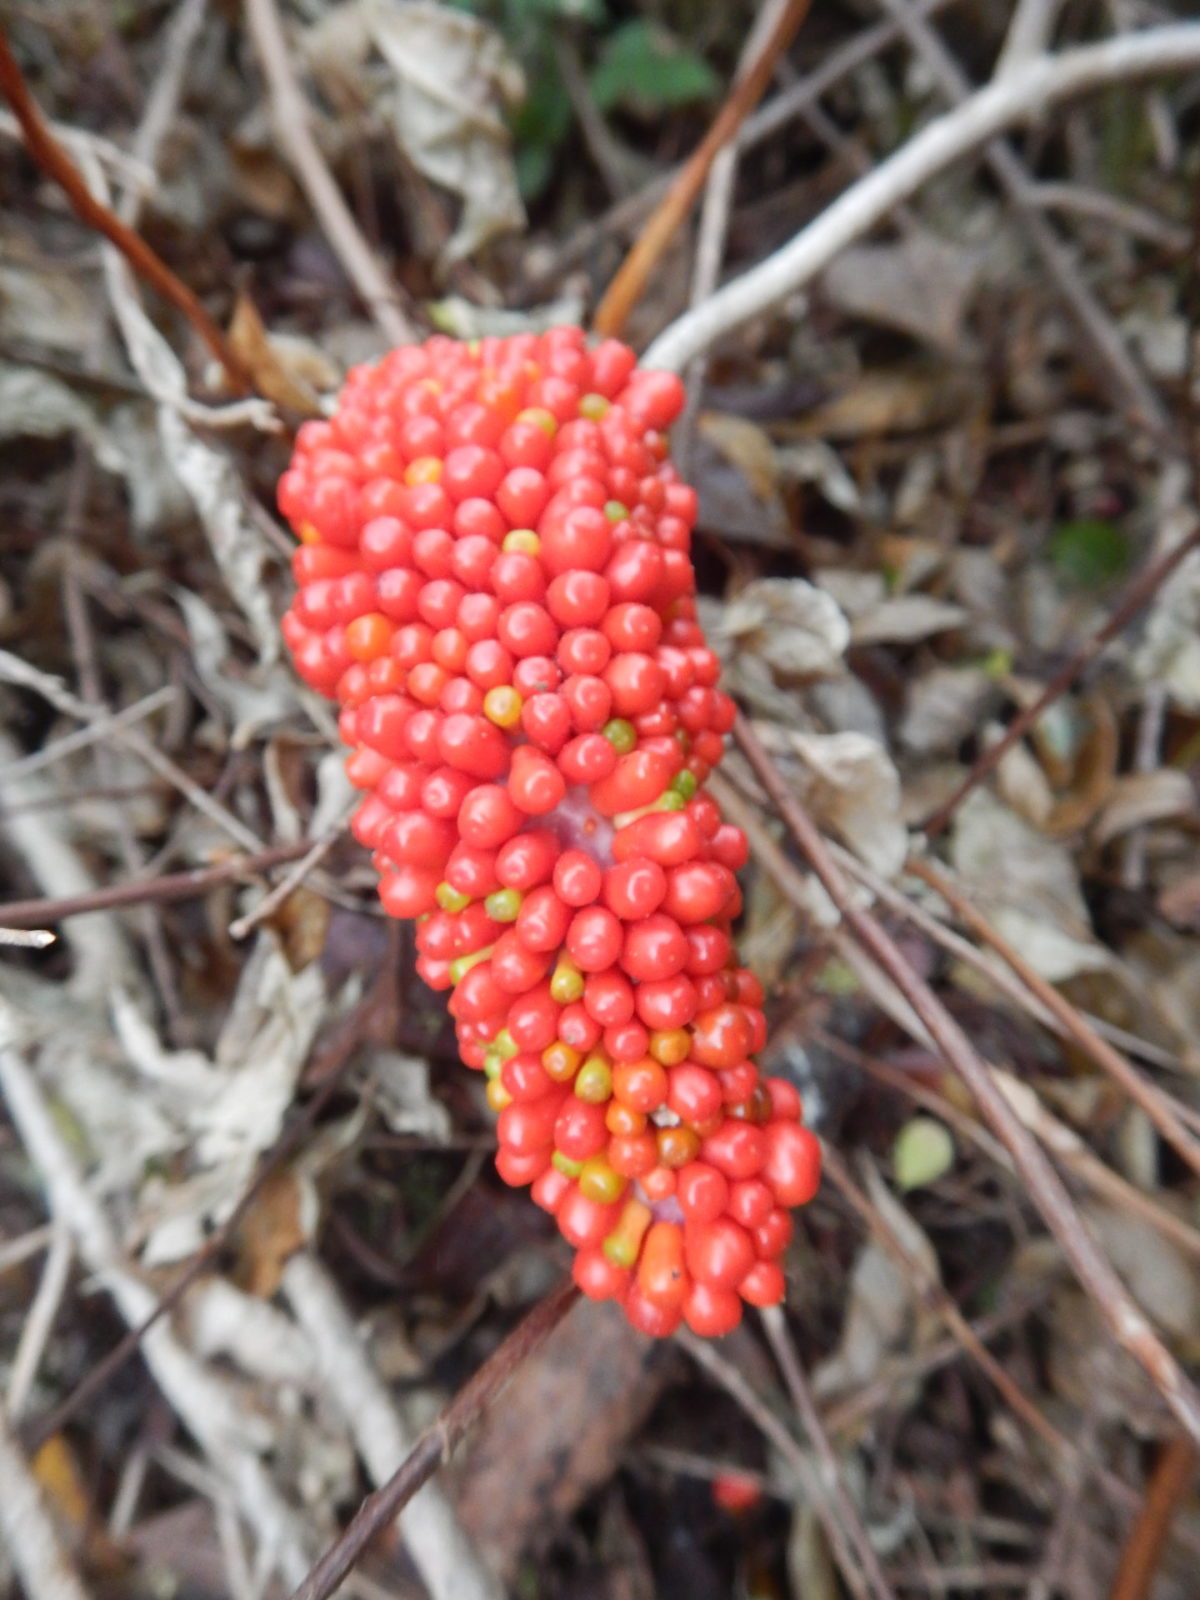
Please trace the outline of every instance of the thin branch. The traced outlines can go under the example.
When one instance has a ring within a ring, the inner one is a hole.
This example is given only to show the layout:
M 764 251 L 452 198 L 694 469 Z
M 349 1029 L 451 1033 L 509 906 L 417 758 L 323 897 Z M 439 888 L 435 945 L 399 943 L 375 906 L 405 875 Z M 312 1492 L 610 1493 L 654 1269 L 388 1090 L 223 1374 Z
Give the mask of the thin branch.
M 1200 1396 L 1135 1302 L 1088 1230 L 1051 1162 L 1016 1116 L 982 1058 L 931 988 L 914 970 L 878 920 L 856 907 L 848 882 L 832 858 L 816 826 L 788 790 L 778 770 L 745 718 L 739 716 L 735 731 L 741 748 L 852 934 L 901 992 L 943 1055 L 966 1084 L 989 1125 L 1007 1147 L 1033 1201 L 1081 1283 L 1093 1299 L 1115 1341 L 1141 1364 L 1165 1401 L 1193 1438 L 1200 1442 Z
M 225 370 L 234 388 L 241 393 L 254 393 L 254 385 L 250 374 L 193 292 L 173 273 L 143 239 L 93 196 L 86 182 L 47 125 L 33 99 L 3 30 L 0 26 L 0 86 L 20 124 L 28 150 L 40 169 L 63 189 L 80 220 L 109 240 L 123 255 L 135 271 L 186 317 Z
M 231 938 L 240 940 L 277 910 L 331 851 L 347 831 L 347 818 L 343 816 L 317 838 L 291 868 L 251 911 L 231 923 L 228 930 Z
M 281 144 L 333 250 L 341 262 L 355 290 L 388 340 L 395 345 L 411 344 L 423 338 L 419 328 L 402 308 L 399 294 L 367 242 L 328 167 L 312 133 L 307 105 L 294 75 L 275 0 L 246 0 L 245 14 L 266 77 L 274 123 Z
M 1044 1007 L 1051 1012 L 1072 1040 L 1139 1106 L 1165 1140 L 1194 1172 L 1200 1176 L 1200 1145 L 1183 1128 L 1153 1083 L 1149 1082 L 1082 1017 L 989 922 L 946 875 L 915 855 L 907 861 L 905 870 L 931 887 L 967 926 L 1003 960 Z
M 0 924 L 12 929 L 37 928 L 75 916 L 104 912 L 150 902 L 165 903 L 196 898 L 224 883 L 250 877 L 303 856 L 310 848 L 312 841 L 306 839 L 269 848 L 255 854 L 234 855 L 209 867 L 127 881 L 70 897 L 29 899 L 0 905 Z
M 737 131 L 767 88 L 779 57 L 789 46 L 808 11 L 811 0 L 789 0 L 752 68 L 738 80 L 703 141 L 678 175 L 615 276 L 594 313 L 595 332 L 607 336 L 619 335 L 662 255 L 691 210 L 719 150 L 736 137 Z
M 1200 544 L 1200 519 L 1190 533 L 1143 568 L 1105 624 L 1073 654 L 1036 699 L 1016 715 L 1001 738 L 985 750 L 956 789 L 922 824 L 923 833 L 930 838 L 943 831 L 964 799 L 994 771 L 1006 754 L 1054 703 L 1151 600 L 1191 550 Z M 1200 26 L 1194 30 L 1200 40 Z
M 644 356 L 645 365 L 679 372 L 695 356 L 754 317 L 771 310 L 818 275 L 842 251 L 948 167 L 1023 120 L 1044 113 L 1066 100 L 1115 84 L 1148 76 L 1184 73 L 1200 65 L 1200 24 L 1182 24 L 1145 30 L 1038 60 L 1013 78 L 992 83 L 932 123 L 850 189 L 775 254 L 720 290 L 704 305 L 682 315 L 655 340 Z
M 535 1352 L 579 1298 L 579 1290 L 568 1278 L 533 1308 L 458 1393 L 433 1424 L 422 1433 L 406 1459 L 385 1485 L 364 1500 L 352 1521 L 291 1596 L 291 1600 L 327 1600 L 353 1568 L 366 1546 L 395 1520 L 397 1515 L 442 1464 L 448 1461 L 460 1439 L 491 1404 L 518 1368 Z
M 840 1465 L 818 1411 L 788 1328 L 782 1309 L 777 1305 L 762 1309 L 760 1316 L 790 1396 L 820 1463 L 826 1489 L 853 1544 L 867 1582 L 878 1600 L 894 1600 L 893 1592 L 885 1577 L 857 1508 L 846 1486 Z

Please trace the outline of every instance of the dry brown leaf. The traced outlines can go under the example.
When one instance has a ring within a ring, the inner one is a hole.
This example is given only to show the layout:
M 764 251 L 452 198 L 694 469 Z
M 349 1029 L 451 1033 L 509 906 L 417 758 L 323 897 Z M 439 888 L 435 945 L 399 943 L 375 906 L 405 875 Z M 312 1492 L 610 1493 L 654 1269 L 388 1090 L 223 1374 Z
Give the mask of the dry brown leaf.
M 1091 838 L 1096 847 L 1102 848 L 1114 839 L 1136 827 L 1173 818 L 1195 815 L 1196 795 L 1191 781 L 1185 773 L 1175 769 L 1166 768 L 1153 772 L 1132 774 L 1116 779 L 1102 808 L 1092 821 Z
M 239 291 L 228 333 L 230 344 L 251 375 L 259 392 L 284 410 L 306 417 L 316 417 L 322 414 L 317 394 L 306 377 L 296 370 L 284 351 L 274 343 L 250 297 Z
M 978 376 L 958 370 L 935 372 L 915 368 L 896 371 L 877 370 L 862 375 L 835 398 L 813 409 L 795 424 L 787 424 L 779 430 L 795 437 L 817 437 L 846 440 L 872 436 L 920 431 L 963 418 L 981 408 L 984 387 Z
M 844 313 L 907 333 L 936 347 L 950 351 L 961 347 L 962 324 L 984 264 L 980 253 L 943 240 L 924 230 L 911 230 L 895 243 L 859 245 L 843 251 L 821 278 L 823 295 Z
M 769 548 L 788 548 L 791 543 L 788 516 L 780 494 L 780 463 L 770 436 L 754 421 L 727 413 L 704 412 L 697 424 L 697 446 L 691 476 L 699 498 L 699 524 L 709 531 L 733 540 L 745 541 Z
M 247 1293 L 265 1299 L 271 1298 L 278 1290 L 287 1258 L 308 1242 L 311 1232 L 311 1207 L 304 1186 L 291 1171 L 276 1171 L 265 1180 L 238 1224 L 234 1242 L 238 1257 L 233 1279 Z
M 519 1371 L 476 1430 L 459 1474 L 456 1498 L 458 1513 L 484 1559 L 502 1576 L 511 1577 L 524 1550 L 545 1544 L 588 1493 L 611 1476 L 631 1435 L 639 1427 L 660 1393 L 675 1357 L 672 1348 L 637 1334 L 614 1304 L 579 1303 L 539 1351 Z

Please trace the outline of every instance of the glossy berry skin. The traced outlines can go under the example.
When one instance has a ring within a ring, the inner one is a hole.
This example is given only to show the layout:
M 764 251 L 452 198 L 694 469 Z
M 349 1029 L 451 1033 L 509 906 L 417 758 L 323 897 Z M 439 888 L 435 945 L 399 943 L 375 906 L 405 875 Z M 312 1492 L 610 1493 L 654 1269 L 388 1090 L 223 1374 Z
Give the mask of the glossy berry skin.
M 682 1325 L 707 1338 L 735 1328 L 745 1305 L 772 1306 L 783 1297 L 792 1208 L 813 1198 L 821 1153 L 790 1083 L 761 1078 L 753 1057 L 766 1040 L 762 985 L 735 960 L 732 932 L 748 845 L 703 787 L 735 715 L 697 621 L 689 550 L 697 498 L 669 464 L 664 433 L 684 403 L 677 377 L 638 370 L 633 353 L 614 340 L 591 347 L 578 328 L 463 344 L 440 336 L 351 371 L 333 417 L 301 428 L 278 502 L 301 542 L 292 561 L 298 591 L 282 627 L 298 671 L 314 689 L 338 701 L 349 778 L 362 796 L 351 830 L 372 853 L 387 914 L 417 919 L 417 971 L 448 996 L 464 1061 L 486 1076 L 486 1100 L 497 1116 L 497 1170 L 507 1183 L 527 1186 L 576 1253 L 574 1279 L 587 1297 L 618 1301 L 635 1328 L 661 1338 Z

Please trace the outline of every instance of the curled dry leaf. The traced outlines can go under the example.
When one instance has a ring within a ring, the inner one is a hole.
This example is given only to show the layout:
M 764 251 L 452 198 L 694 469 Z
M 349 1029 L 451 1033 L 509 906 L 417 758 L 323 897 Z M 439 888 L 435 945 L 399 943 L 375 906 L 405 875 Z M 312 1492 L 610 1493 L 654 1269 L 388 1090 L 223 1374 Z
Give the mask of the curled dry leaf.
M 908 833 L 901 820 L 901 796 L 899 776 L 886 750 L 875 740 L 859 733 L 811 734 L 795 732 L 764 724 L 759 730 L 771 748 L 798 758 L 801 798 L 819 824 L 830 829 L 873 870 L 888 878 L 898 875 L 909 849 Z
M 1072 855 L 1065 846 L 1046 837 L 986 791 L 976 790 L 957 812 L 951 843 L 951 860 L 969 898 L 987 915 L 999 933 L 1049 982 L 1061 982 L 1082 972 L 1109 970 L 1113 959 L 1094 938 Z
M 1133 828 L 1170 819 L 1196 815 L 1196 797 L 1192 782 L 1185 773 L 1176 769 L 1165 768 L 1158 771 L 1126 775 L 1114 781 L 1102 809 L 1092 820 L 1091 837 L 1096 846 L 1101 848 Z
M 502 114 L 521 102 L 525 91 L 524 76 L 495 31 L 475 18 L 425 0 L 349 0 L 332 8 L 307 37 L 308 56 L 319 78 L 351 86 L 359 103 L 365 100 L 383 117 L 405 158 L 425 177 L 459 196 L 463 204 L 457 228 L 440 255 L 443 268 L 474 253 L 499 235 L 524 227 L 525 218 L 516 183 L 510 135 Z M 387 65 L 383 72 L 371 59 L 376 52 Z
M 946 351 L 961 349 L 961 329 L 984 263 L 980 252 L 947 242 L 926 230 L 909 230 L 895 243 L 862 245 L 843 250 L 821 279 L 823 296 L 844 313 L 905 333 Z
M 281 408 L 303 417 L 319 416 L 321 412 L 317 391 L 311 381 L 311 361 L 304 367 L 294 360 L 294 347 L 278 344 L 268 332 L 253 302 L 247 294 L 241 292 L 238 296 L 228 335 L 230 344 L 249 372 L 258 391 Z M 329 368 L 329 388 L 336 382 L 336 374 Z
M 716 618 L 713 631 L 714 647 L 735 666 L 745 653 L 757 656 L 782 680 L 793 681 L 836 675 L 842 671 L 842 659 L 851 634 L 848 622 L 834 599 L 803 579 L 763 578 L 746 583 Z

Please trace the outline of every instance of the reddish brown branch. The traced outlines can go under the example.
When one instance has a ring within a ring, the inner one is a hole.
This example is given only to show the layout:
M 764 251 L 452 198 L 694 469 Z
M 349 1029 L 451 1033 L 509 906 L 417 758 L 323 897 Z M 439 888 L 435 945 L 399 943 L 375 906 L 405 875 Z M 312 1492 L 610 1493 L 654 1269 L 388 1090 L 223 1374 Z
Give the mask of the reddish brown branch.
M 1196 1450 L 1188 1439 L 1178 1435 L 1163 1447 L 1155 1467 L 1144 1502 L 1127 1541 L 1110 1594 L 1110 1600 L 1145 1600 L 1150 1592 L 1176 1510 L 1193 1476 L 1196 1465 Z
M 9 928 L 44 927 L 73 916 L 106 911 L 148 903 L 164 903 L 198 897 L 214 887 L 230 881 L 248 877 L 302 857 L 315 841 L 305 839 L 289 844 L 276 846 L 252 855 L 235 855 L 210 867 L 126 881 L 75 896 L 58 898 L 39 898 L 0 904 L 0 926 Z
M 922 831 L 930 838 L 944 829 L 963 800 L 993 772 L 1005 755 L 1072 684 L 1106 647 L 1150 601 L 1185 557 L 1200 541 L 1199 527 L 1144 569 L 1130 586 L 1124 598 L 1105 624 L 1070 658 L 1034 702 L 1019 713 L 999 740 L 985 751 L 952 794 L 923 822 Z
M 619 335 L 661 257 L 692 208 L 720 149 L 735 137 L 740 126 L 765 92 L 780 56 L 787 49 L 807 13 L 812 0 L 790 0 L 754 64 L 735 85 L 700 146 L 682 168 L 606 290 L 592 320 L 596 332 L 606 336 Z
M 227 373 L 238 393 L 254 393 L 254 385 L 249 373 L 194 293 L 175 275 L 145 241 L 93 195 L 79 171 L 47 125 L 31 95 L 2 27 L 0 27 L 0 88 L 11 105 L 30 154 L 41 171 L 61 187 L 81 221 L 108 239 L 126 257 L 133 269 L 186 317 Z
M 357 1562 L 366 1546 L 391 1524 L 404 1507 L 452 1453 L 461 1438 L 490 1405 L 507 1382 L 556 1327 L 579 1297 L 579 1290 L 568 1278 L 534 1307 L 460 1391 L 433 1424 L 425 1430 L 395 1474 L 382 1487 L 365 1499 L 348 1527 L 323 1556 L 290 1600 L 328 1600 Z

